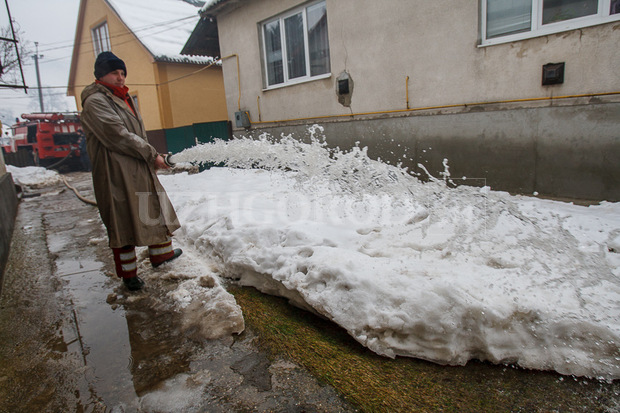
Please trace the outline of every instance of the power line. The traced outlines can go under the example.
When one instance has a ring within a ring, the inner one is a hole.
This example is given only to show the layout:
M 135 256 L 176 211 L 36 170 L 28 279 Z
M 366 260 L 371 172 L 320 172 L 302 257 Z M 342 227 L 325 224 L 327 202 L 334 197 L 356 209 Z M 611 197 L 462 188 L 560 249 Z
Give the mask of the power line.
M 171 26 L 173 27 L 168 27 L 161 30 L 143 35 L 141 38 L 145 38 L 150 37 L 176 28 L 179 26 Z M 42 64 L 70 58 L 74 55 L 69 55 L 52 59 L 48 59 L 41 62 Z M 117 38 L 129 36 L 136 32 L 130 32 L 128 33 L 124 33 L 109 37 L 111 38 Z M 115 44 L 114 46 L 118 46 L 135 41 L 133 38 L 129 38 L 128 40 L 121 42 Z M 185 18 L 179 19 L 167 22 L 169 23 L 167 24 L 178 23 L 188 19 L 187 17 Z M 92 52 L 91 50 L 87 50 L 79 53 L 78 55 L 83 55 L 88 54 Z M 79 45 L 90 44 L 90 41 L 84 41 Z M 48 51 L 52 50 L 61 49 L 60 47 L 53 49 L 44 49 Z M 150 29 L 156 27 L 156 25 L 150 25 L 148 28 Z M 141 29 L 144 31 L 145 29 Z
M 174 79 L 169 80 L 165 82 L 157 83 L 133 83 L 129 82 L 125 84 L 128 86 L 134 87 L 143 86 L 155 86 L 155 87 L 175 82 L 182 79 L 195 75 L 213 66 L 222 59 L 217 59 L 205 66 L 190 73 L 181 76 Z M 70 86 L 66 85 L 61 86 L 51 86 L 31 87 L 30 89 L 36 90 L 41 89 L 66 89 Z M 90 84 L 86 84 L 82 85 L 73 85 L 74 88 L 82 88 L 87 86 Z
M 115 39 L 134 35 L 137 32 L 142 32 L 164 26 L 168 26 L 160 30 L 145 34 L 140 38 L 146 38 L 171 30 L 178 28 L 184 21 L 197 17 L 193 15 L 172 20 L 149 24 L 144 26 L 139 26 L 139 28 L 133 31 L 131 29 L 127 32 L 115 34 L 110 36 L 111 39 Z M 40 64 L 49 63 L 70 58 L 74 55 L 69 55 L 43 60 Z M 45 89 L 56 89 L 60 88 L 65 89 L 69 87 L 64 85 L 62 86 L 49 86 L 33 87 L 29 88 L 38 90 Z M 70 45 L 44 49 L 43 47 L 40 51 L 49 51 L 72 47 L 73 47 L 73 44 Z M 117 43 L 113 46 L 118 46 L 135 41 L 133 37 L 132 37 L 125 41 Z M 159 86 L 156 84 L 136 84 L 128 83 L 128 86 Z M 81 55 L 92 53 L 91 49 L 78 53 Z M 90 40 L 87 40 L 80 43 L 79 45 L 90 44 Z M 65 43 L 62 40 L 61 42 L 50 43 L 47 45 L 60 44 Z M 88 85 L 72 85 L 75 87 L 85 87 Z M 195 72 L 182 77 L 192 76 Z M 204 69 L 210 67 L 213 63 L 203 68 Z M 25 64 L 28 66 L 32 66 L 32 64 Z M 179 79 L 175 79 L 169 82 L 171 82 Z
M 70 55 L 68 56 L 64 56 L 51 59 L 47 59 L 39 63 L 42 64 L 43 64 L 55 62 L 61 60 L 67 59 L 73 57 Z
M 0 96 L 0 101 L 9 100 L 30 99 L 38 99 L 38 97 L 33 95 L 21 95 L 23 96 L 8 97 Z M 64 96 L 68 97 L 69 98 L 73 98 L 66 95 L 66 93 L 50 93 L 45 95 L 44 94 L 44 98 L 51 96 Z
M 121 37 L 130 36 L 139 32 L 142 32 L 150 29 L 182 22 L 186 20 L 193 19 L 197 16 L 193 15 L 177 19 L 171 20 L 154 23 L 143 26 L 138 26 L 138 28 L 134 30 L 129 29 L 129 32 L 125 32 L 114 34 L 109 35 L 110 39 Z M 39 52 L 46 52 L 54 50 L 70 48 L 75 47 L 73 42 L 66 45 L 48 48 L 42 48 Z M 50 43 L 49 45 L 57 44 L 61 44 L 66 42 L 70 42 L 70 39 L 65 41 Z M 157 32 L 150 34 L 157 34 L 177 27 L 175 26 L 170 28 Z M 80 43 L 80 45 L 90 44 L 90 40 L 87 40 Z

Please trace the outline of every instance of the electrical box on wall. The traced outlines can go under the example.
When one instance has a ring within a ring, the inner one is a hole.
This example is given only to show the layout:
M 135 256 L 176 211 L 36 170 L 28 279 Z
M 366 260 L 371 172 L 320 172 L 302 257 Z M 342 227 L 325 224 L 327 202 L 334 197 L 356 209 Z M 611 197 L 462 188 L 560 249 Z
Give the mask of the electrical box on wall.
M 246 111 L 238 111 L 240 112 L 235 112 L 235 123 L 236 127 L 243 128 L 250 128 L 251 125 L 249 117 L 249 113 Z
M 351 99 L 353 88 L 353 82 L 348 72 L 344 71 L 336 78 L 336 92 L 338 99 L 339 103 L 347 107 L 351 105 Z
M 339 79 L 338 82 L 338 95 L 346 95 L 350 93 L 349 83 L 349 79 Z
M 542 85 L 550 85 L 561 84 L 564 82 L 564 78 L 565 62 L 559 63 L 550 63 L 543 65 L 542 80 Z

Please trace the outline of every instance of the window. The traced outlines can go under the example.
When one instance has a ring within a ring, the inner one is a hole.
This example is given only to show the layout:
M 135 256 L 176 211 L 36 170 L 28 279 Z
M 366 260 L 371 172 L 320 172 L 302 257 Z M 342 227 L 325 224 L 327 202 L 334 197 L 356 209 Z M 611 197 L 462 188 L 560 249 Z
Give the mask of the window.
M 517 40 L 539 36 L 590 26 L 620 19 L 620 0 L 483 0 L 483 37 L 482 44 L 491 44 Z
M 598 0 L 543 0 L 542 25 L 547 24 L 574 19 L 579 17 L 590 16 L 597 13 L 598 5 Z
M 108 30 L 107 22 L 106 22 L 96 27 L 91 31 L 95 56 L 98 56 L 102 52 L 111 50 L 110 45 Z
M 527 31 L 531 30 L 532 0 L 486 0 L 487 4 L 487 12 L 486 21 L 487 19 L 486 37 L 489 38 Z
M 267 87 L 291 84 L 322 77 L 330 72 L 329 44 L 328 40 L 327 17 L 325 0 L 305 7 L 299 8 L 270 20 L 261 25 L 265 77 Z

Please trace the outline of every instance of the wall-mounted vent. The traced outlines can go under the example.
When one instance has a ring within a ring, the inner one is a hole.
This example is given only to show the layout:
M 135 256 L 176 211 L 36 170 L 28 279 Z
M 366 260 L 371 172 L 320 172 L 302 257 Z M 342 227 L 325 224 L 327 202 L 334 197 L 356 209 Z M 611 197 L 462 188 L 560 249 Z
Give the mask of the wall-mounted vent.
M 564 80 L 565 62 L 559 63 L 550 63 L 543 65 L 542 78 L 542 85 L 550 85 L 563 84 Z

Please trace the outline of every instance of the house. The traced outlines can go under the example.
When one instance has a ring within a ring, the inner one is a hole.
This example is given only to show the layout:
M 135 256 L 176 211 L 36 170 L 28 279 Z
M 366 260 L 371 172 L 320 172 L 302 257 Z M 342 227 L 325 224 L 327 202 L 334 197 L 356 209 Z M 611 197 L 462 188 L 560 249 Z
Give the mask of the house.
M 200 15 L 217 21 L 229 118 L 233 123 L 234 133 L 253 136 L 267 131 L 276 137 L 283 133 L 306 139 L 308 125 L 322 124 L 328 143 L 345 149 L 359 142 L 370 155 L 424 175 L 419 163 L 437 178 L 445 169 L 445 158 L 453 181 L 519 193 L 593 200 L 620 201 L 620 47 L 620 0 L 482 0 L 478 1 L 418 0 L 207 0 Z
M 125 61 L 127 68 L 127 85 L 142 114 L 149 140 L 160 152 L 176 152 L 195 144 L 195 137 L 207 141 L 213 137 L 228 138 L 230 133 L 227 118 L 221 65 L 216 61 L 215 56 L 182 54 L 184 47 L 200 19 L 199 13 L 201 2 L 190 0 L 81 0 L 79 10 L 69 78 L 68 95 L 75 97 L 78 109 L 81 110 L 80 94 L 85 87 L 94 81 L 93 69 L 96 56 L 103 51 L 111 51 Z

